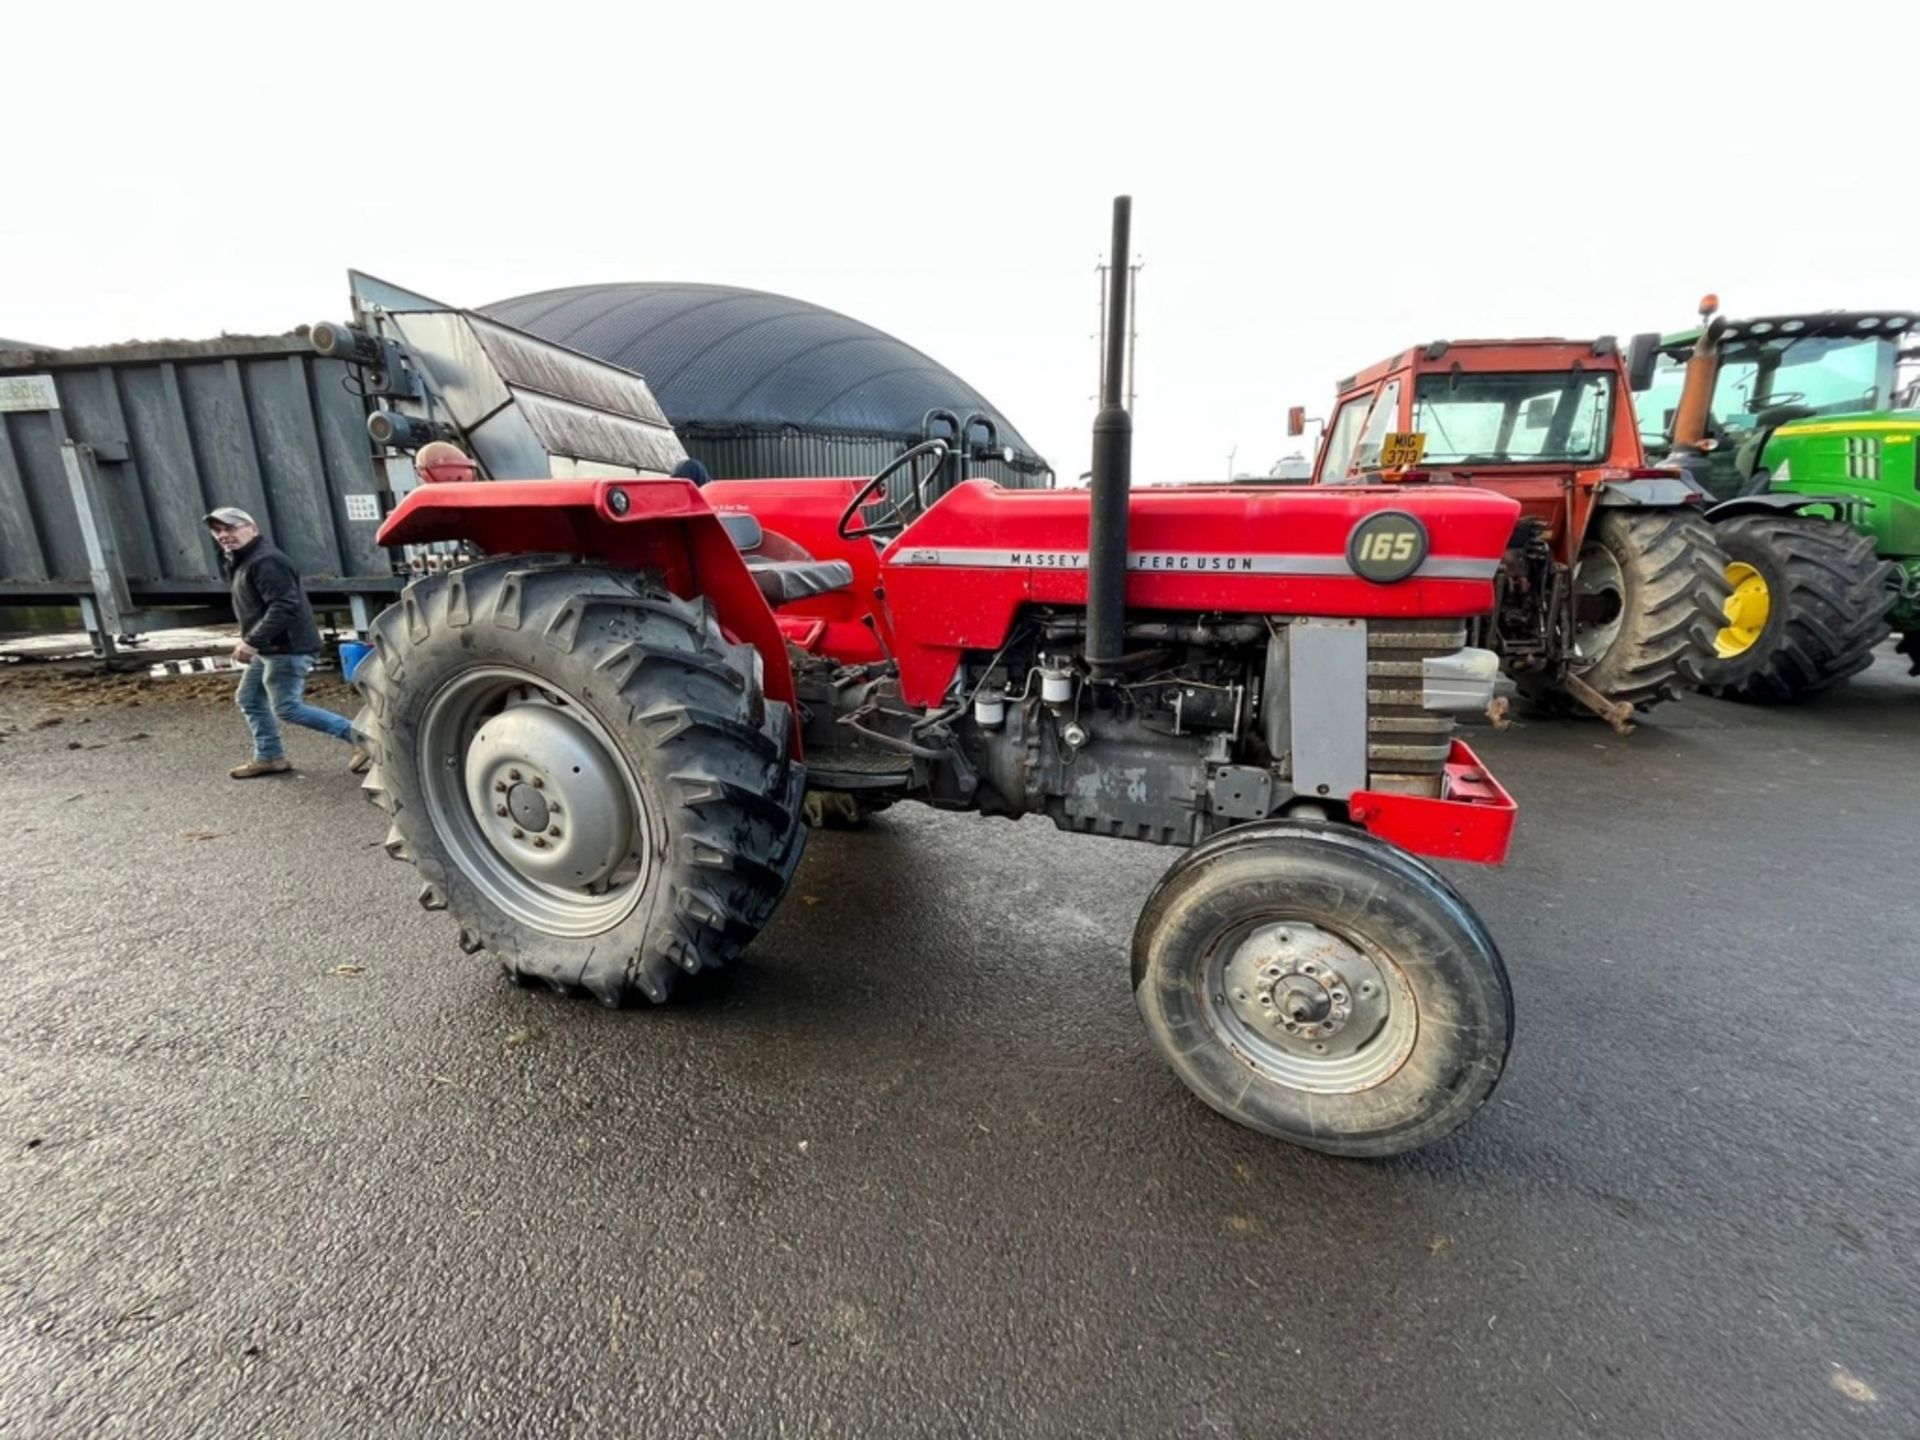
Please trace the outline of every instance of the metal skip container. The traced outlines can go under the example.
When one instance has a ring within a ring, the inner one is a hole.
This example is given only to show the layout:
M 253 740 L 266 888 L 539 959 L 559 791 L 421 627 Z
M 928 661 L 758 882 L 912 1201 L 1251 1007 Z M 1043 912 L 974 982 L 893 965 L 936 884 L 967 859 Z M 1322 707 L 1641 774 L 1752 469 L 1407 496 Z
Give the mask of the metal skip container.
M 0 608 L 77 604 L 98 652 L 111 654 L 122 636 L 225 616 L 227 585 L 202 517 L 219 504 L 247 509 L 297 565 L 317 608 L 350 611 L 356 631 L 410 578 L 409 557 L 380 547 L 374 540 L 383 517 L 415 482 L 406 438 L 377 439 L 381 415 L 410 415 L 467 447 L 492 477 L 665 474 L 685 454 L 641 377 L 490 320 L 354 274 L 353 325 L 379 336 L 378 357 L 316 350 L 322 332 L 128 344 L 82 349 L 0 348 Z
M 214 505 L 235 504 L 253 513 L 308 578 L 317 602 L 389 593 L 398 587 L 388 555 L 373 542 L 381 515 L 361 404 L 345 387 L 347 367 L 315 356 L 302 336 L 123 345 L 58 351 L 0 351 L 0 605 L 78 603 L 98 646 L 145 628 L 200 620 L 204 607 L 224 605 L 227 586 L 202 518 Z M 189 617 L 157 612 L 191 606 Z

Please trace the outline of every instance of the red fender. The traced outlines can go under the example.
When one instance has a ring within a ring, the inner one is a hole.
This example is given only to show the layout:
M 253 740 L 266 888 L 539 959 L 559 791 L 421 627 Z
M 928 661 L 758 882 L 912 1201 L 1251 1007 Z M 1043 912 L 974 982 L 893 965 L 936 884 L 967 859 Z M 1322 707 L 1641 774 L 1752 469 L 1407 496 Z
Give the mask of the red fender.
M 558 552 L 627 572 L 655 571 L 676 597 L 709 600 L 729 640 L 751 644 L 761 655 L 765 697 L 795 705 L 795 692 L 786 646 L 775 618 L 736 547 L 698 487 L 683 479 L 571 479 L 422 485 L 407 495 L 383 524 L 376 539 L 385 546 L 457 540 L 470 541 L 491 556 Z M 795 759 L 802 755 L 797 709 L 791 744 Z

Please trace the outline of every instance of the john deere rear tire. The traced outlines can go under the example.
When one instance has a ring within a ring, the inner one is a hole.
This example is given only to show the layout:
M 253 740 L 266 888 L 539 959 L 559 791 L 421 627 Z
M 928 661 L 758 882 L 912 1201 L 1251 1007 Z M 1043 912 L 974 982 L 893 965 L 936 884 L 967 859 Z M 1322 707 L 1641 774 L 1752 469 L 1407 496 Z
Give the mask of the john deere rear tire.
M 1732 592 L 1716 635 L 1715 657 L 1702 673 L 1702 690 L 1724 698 L 1767 704 L 1801 700 L 1829 689 L 1871 665 L 1873 650 L 1891 634 L 1889 615 L 1897 596 L 1887 583 L 1891 567 L 1876 556 L 1874 540 L 1842 522 L 1803 515 L 1760 514 L 1735 517 L 1713 527 L 1727 559 Z
M 1646 709 L 1693 683 L 1711 653 L 1729 588 L 1713 529 L 1694 513 L 1683 509 L 1603 509 L 1590 528 L 1572 577 L 1575 594 L 1575 627 L 1570 639 L 1572 672 L 1608 699 Z
M 666 1000 L 678 977 L 732 962 L 765 923 L 786 888 L 803 848 L 803 768 L 789 759 L 790 708 L 762 697 L 757 654 L 726 639 L 709 609 L 603 569 L 515 556 L 416 581 L 373 625 L 374 646 L 355 676 L 367 704 L 354 724 L 374 761 L 362 788 L 391 817 L 386 852 L 420 870 L 422 906 L 453 915 L 463 951 L 490 950 L 518 982 L 592 994 L 607 1005 Z
M 1489 1098 L 1504 1067 L 1513 1028 L 1512 1000 L 1504 965 L 1487 932 L 1464 901 L 1429 868 L 1391 846 L 1341 826 L 1277 821 L 1226 831 L 1177 861 L 1150 896 L 1136 927 L 1133 948 L 1134 993 L 1150 1034 L 1179 1078 L 1206 1104 L 1236 1122 L 1314 1150 L 1341 1156 L 1385 1156 L 1435 1141 L 1459 1126 Z

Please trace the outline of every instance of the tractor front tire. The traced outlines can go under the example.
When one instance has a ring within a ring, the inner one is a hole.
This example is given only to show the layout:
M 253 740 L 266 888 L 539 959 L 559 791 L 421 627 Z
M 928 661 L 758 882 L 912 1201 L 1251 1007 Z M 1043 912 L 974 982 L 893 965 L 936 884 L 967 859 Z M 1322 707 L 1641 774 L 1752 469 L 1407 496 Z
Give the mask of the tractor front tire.
M 366 703 L 354 725 L 373 762 L 362 787 L 392 820 L 385 850 L 421 872 L 421 906 L 453 915 L 464 952 L 491 951 L 517 983 L 592 995 L 610 1006 L 666 999 L 679 978 L 733 962 L 766 922 L 787 886 L 804 846 L 803 767 L 790 759 L 791 709 L 763 697 L 755 651 L 727 640 L 707 605 L 679 599 L 634 577 L 572 563 L 513 556 L 418 580 L 373 625 L 374 648 L 354 677 Z
M 1727 559 L 1731 591 L 1716 638 L 1715 656 L 1701 676 L 1701 688 L 1711 695 L 1748 702 L 1775 703 L 1801 700 L 1823 692 L 1871 665 L 1874 649 L 1891 634 L 1889 615 L 1897 597 L 1887 582 L 1891 567 L 1877 557 L 1874 539 L 1839 521 L 1804 515 L 1759 514 L 1732 518 L 1713 527 Z
M 1513 1029 L 1512 997 L 1503 962 L 1487 931 L 1461 897 L 1427 866 L 1391 846 L 1342 825 L 1277 820 L 1229 830 L 1189 852 L 1161 880 L 1142 911 L 1132 943 L 1135 997 L 1151 1036 L 1176 1074 L 1204 1103 L 1234 1121 L 1304 1147 L 1339 1156 L 1379 1157 L 1417 1148 L 1452 1132 L 1486 1102 L 1502 1074 Z
M 1714 530 L 1691 510 L 1620 508 L 1603 509 L 1589 531 L 1574 571 L 1575 613 L 1570 670 L 1607 699 L 1646 709 L 1694 683 L 1712 652 L 1729 589 Z

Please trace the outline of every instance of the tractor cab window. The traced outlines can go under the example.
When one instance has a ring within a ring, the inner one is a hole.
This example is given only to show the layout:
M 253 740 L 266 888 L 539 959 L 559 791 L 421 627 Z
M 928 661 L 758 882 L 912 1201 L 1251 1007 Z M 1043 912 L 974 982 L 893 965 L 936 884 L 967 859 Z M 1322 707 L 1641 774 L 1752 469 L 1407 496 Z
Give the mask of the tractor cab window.
M 1512 373 L 1438 373 L 1421 376 L 1417 384 L 1411 428 L 1426 436 L 1425 461 L 1433 464 L 1583 462 L 1602 460 L 1609 447 L 1614 398 L 1614 373 L 1576 369 L 1564 372 Z
M 1870 412 L 1887 408 L 1894 386 L 1897 343 L 1884 337 L 1815 337 L 1730 352 L 1723 356 L 1712 405 L 1714 419 L 1726 430 L 1751 430 L 1764 421 L 1775 423 L 1793 416 Z
M 1329 426 L 1325 452 L 1320 471 L 1322 483 L 1337 483 L 1346 477 L 1372 399 L 1371 395 L 1358 395 L 1348 399 L 1341 404 Z
M 1386 383 L 1378 393 L 1369 412 L 1352 460 L 1351 468 L 1357 470 L 1377 466 L 1386 437 L 1398 429 L 1398 407 L 1401 385 L 1399 378 Z

